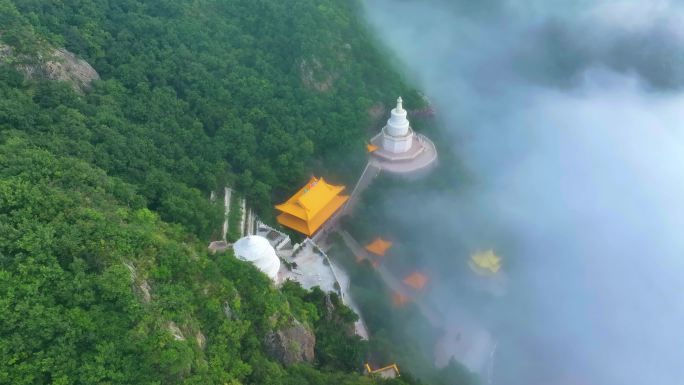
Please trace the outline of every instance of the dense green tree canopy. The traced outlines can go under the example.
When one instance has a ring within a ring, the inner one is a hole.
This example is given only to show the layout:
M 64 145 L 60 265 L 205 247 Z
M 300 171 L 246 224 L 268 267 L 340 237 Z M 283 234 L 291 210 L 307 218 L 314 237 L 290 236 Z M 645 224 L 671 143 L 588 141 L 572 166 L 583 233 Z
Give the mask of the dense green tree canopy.
M 348 153 L 362 152 L 369 107 L 404 90 L 355 16 L 357 3 L 331 0 L 200 0 L 189 2 L 166 0 L 79 1 L 0 0 L 0 305 L 0 384 L 369 384 L 382 382 L 359 374 L 368 345 L 346 332 L 356 316 L 335 297 L 289 285 L 278 291 L 262 273 L 228 255 L 207 255 L 205 242 L 219 231 L 223 208 L 209 201 L 209 193 L 231 184 L 268 218 L 271 204 L 305 180 L 309 173 Z M 264 335 L 289 323 L 294 317 L 316 332 L 316 363 L 284 367 L 264 354 Z M 66 81 L 46 80 L 36 69 L 51 58 L 55 47 L 64 47 L 90 63 L 102 77 L 83 91 Z M 417 384 L 409 375 L 389 384 Z M 332 300 L 334 313 L 326 306 Z

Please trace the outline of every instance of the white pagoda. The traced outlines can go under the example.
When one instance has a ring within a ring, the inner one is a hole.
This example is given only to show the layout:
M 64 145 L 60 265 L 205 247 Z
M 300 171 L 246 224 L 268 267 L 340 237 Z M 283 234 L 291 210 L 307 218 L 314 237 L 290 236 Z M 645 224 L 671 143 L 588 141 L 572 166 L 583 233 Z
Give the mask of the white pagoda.
M 407 112 L 403 107 L 403 99 L 399 97 L 395 108 L 391 110 L 390 117 L 380 133 L 373 137 L 368 147 L 374 165 L 383 170 L 395 173 L 406 174 L 429 168 L 437 162 L 437 152 L 434 144 L 425 136 L 414 132 L 407 117 Z
M 392 109 L 386 126 L 382 130 L 382 149 L 390 153 L 395 154 L 406 153 L 412 148 L 414 134 L 407 117 L 407 111 L 403 109 L 403 101 L 401 97 L 397 98 L 397 104 L 396 108 Z

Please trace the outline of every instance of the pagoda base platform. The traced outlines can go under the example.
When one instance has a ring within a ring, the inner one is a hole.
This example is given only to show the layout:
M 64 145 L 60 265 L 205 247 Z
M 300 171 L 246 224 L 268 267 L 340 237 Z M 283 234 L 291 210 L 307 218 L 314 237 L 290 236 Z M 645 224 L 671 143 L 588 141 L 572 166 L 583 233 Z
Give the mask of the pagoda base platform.
M 383 137 L 381 133 L 371 139 L 371 143 L 379 148 L 371 154 L 371 163 L 382 170 L 399 174 L 413 174 L 428 170 L 437 164 L 437 152 L 434 143 L 424 135 L 418 134 L 414 134 L 413 139 L 413 143 L 409 151 L 398 154 L 393 153 L 383 150 L 382 145 Z

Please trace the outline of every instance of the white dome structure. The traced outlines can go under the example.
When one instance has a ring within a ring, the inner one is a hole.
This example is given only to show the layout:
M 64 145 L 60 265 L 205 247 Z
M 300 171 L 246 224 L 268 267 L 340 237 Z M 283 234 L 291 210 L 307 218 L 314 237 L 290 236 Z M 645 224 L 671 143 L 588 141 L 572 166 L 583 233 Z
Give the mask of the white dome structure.
M 240 239 L 233 244 L 234 253 L 237 258 L 251 263 L 268 276 L 274 281 L 277 279 L 277 275 L 280 268 L 280 261 L 274 249 L 266 238 L 256 235 L 250 235 Z

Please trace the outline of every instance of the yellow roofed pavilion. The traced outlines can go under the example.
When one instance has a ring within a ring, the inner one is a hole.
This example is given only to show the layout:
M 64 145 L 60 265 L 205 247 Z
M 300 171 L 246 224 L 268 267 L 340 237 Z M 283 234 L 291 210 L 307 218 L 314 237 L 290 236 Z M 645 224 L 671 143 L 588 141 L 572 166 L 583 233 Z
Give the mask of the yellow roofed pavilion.
M 469 264 L 473 270 L 479 274 L 486 275 L 492 275 L 497 274 L 501 267 L 501 258 L 496 255 L 492 249 L 485 252 L 478 252 L 472 255 L 470 259 Z
M 328 184 L 323 178 L 312 177 L 306 185 L 285 202 L 274 207 L 282 212 L 277 218 L 278 223 L 309 236 L 313 235 L 350 197 L 340 194 L 346 187 Z
M 393 379 L 400 376 L 399 368 L 395 363 L 382 368 L 376 369 L 372 369 L 369 363 L 365 363 L 364 366 L 366 374 L 373 377 L 378 377 L 384 379 Z

